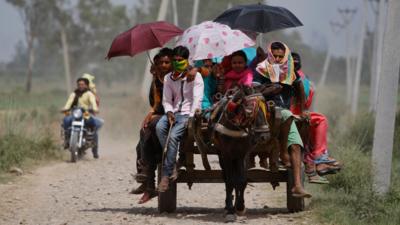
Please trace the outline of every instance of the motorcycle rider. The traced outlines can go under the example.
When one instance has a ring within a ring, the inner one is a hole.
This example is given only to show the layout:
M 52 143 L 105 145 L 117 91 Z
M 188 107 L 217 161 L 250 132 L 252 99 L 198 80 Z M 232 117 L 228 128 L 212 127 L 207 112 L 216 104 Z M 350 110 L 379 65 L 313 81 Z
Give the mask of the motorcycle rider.
M 95 95 L 96 99 L 97 106 L 99 107 L 100 103 L 100 100 L 98 95 L 97 92 L 96 86 L 94 82 L 95 78 L 96 77 L 92 75 L 87 73 L 84 73 L 82 76 L 82 78 L 85 78 L 89 80 L 89 90 Z
M 92 91 L 90 91 L 89 87 L 90 81 L 86 78 L 82 78 L 77 79 L 77 89 L 72 92 L 69 97 L 65 105 L 61 111 L 65 113 L 68 112 L 75 107 L 79 107 L 83 108 L 86 112 L 90 112 L 94 115 L 99 112 L 98 106 L 96 102 L 96 98 Z M 85 116 L 86 122 L 85 121 L 86 126 L 93 128 L 95 133 L 94 138 L 96 144 L 92 148 L 93 157 L 97 159 L 99 158 L 98 151 L 98 135 L 97 131 L 101 127 L 103 123 L 100 119 L 93 116 Z M 66 115 L 63 120 L 62 126 L 64 130 L 65 137 L 64 144 L 65 149 L 69 147 L 69 141 L 70 134 L 69 129 L 73 121 L 73 115 Z

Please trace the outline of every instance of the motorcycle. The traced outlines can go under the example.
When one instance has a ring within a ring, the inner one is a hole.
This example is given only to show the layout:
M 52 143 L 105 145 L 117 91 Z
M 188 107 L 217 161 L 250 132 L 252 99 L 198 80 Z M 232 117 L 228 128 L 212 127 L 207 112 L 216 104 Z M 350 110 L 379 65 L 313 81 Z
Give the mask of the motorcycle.
M 69 132 L 69 140 L 64 140 L 67 145 L 70 152 L 70 156 L 71 162 L 75 162 L 82 157 L 87 149 L 95 147 L 96 143 L 95 138 L 95 133 L 96 131 L 92 128 L 86 125 L 87 121 L 90 117 L 89 112 L 80 107 L 77 107 L 72 109 L 69 113 L 73 114 L 72 115 L 72 122 L 67 132 Z M 68 135 L 63 135 L 64 139 L 68 138 Z M 64 129 L 61 130 L 64 132 Z

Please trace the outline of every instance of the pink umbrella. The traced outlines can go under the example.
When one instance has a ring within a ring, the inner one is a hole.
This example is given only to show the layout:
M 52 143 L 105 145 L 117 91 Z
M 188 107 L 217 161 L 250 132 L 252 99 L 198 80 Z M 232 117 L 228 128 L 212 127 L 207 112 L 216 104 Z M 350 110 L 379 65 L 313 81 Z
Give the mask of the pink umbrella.
M 118 56 L 133 56 L 141 52 L 149 50 L 157 47 L 161 47 L 173 38 L 183 33 L 183 31 L 179 28 L 172 24 L 168 23 L 164 21 L 159 21 L 157 22 L 147 23 L 143 24 L 139 24 L 133 27 L 127 31 L 120 34 L 114 39 L 107 55 L 107 59 Z
M 239 30 L 232 30 L 229 26 L 209 21 L 207 21 L 200 24 L 191 27 L 185 30 L 183 34 L 177 42 L 177 46 L 180 45 L 184 46 L 188 48 L 190 52 L 189 60 L 197 60 L 206 59 L 224 56 L 229 55 L 234 52 L 255 45 L 255 42 L 241 31 Z

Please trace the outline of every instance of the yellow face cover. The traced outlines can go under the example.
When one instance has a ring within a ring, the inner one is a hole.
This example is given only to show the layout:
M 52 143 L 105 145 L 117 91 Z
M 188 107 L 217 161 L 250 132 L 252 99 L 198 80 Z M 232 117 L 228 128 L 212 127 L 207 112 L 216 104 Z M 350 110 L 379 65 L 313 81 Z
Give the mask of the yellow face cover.
M 176 61 L 174 59 L 173 63 L 173 67 L 175 71 L 181 73 L 185 71 L 189 65 L 189 63 L 187 59 L 182 59 L 184 60 Z

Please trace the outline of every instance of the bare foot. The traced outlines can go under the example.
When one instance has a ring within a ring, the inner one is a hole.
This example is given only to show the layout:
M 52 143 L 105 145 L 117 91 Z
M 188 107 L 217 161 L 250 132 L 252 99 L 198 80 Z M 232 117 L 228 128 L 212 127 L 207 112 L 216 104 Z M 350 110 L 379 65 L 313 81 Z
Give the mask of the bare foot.
M 292 168 L 291 165 L 290 161 L 281 160 L 280 163 L 279 167 L 280 165 L 281 169 L 282 167 L 286 169 Z
M 143 204 L 147 202 L 158 195 L 155 193 L 157 192 L 153 191 L 152 192 L 146 191 L 141 198 L 138 203 L 139 204 Z
M 290 158 L 288 153 L 287 150 L 285 152 L 281 152 L 280 157 L 282 163 L 286 168 L 290 168 L 291 167 Z
M 293 187 L 291 191 L 292 191 L 292 195 L 293 197 L 304 198 L 311 198 L 312 196 L 311 194 L 306 191 L 305 191 L 303 187 L 295 187 L 297 186 Z
M 161 179 L 161 180 L 158 187 L 158 191 L 161 192 L 166 192 L 168 190 L 169 184 L 169 177 L 167 176 L 163 176 Z

